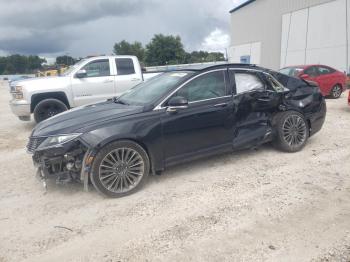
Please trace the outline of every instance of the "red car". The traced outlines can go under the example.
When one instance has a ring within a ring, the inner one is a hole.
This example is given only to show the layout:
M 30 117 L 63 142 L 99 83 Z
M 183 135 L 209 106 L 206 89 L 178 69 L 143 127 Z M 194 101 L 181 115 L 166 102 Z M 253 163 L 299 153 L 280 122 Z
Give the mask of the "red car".
M 290 76 L 299 77 L 306 80 L 315 82 L 319 85 L 321 92 L 324 96 L 330 96 L 333 98 L 339 98 L 346 89 L 346 82 L 347 78 L 345 74 L 335 69 L 328 66 L 322 65 L 302 65 L 300 66 L 296 66 L 286 67 L 280 70 L 281 73 L 285 74 Z

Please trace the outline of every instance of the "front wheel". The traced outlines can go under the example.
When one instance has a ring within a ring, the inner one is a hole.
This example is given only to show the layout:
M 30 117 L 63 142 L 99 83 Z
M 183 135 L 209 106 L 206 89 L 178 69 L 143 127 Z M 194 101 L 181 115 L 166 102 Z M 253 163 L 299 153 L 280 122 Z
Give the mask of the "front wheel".
M 337 99 L 341 96 L 342 92 L 342 87 L 339 85 L 335 85 L 332 89 L 330 94 L 331 98 L 336 99 Z
M 44 99 L 37 104 L 34 109 L 34 118 L 37 123 L 41 123 L 40 122 L 65 111 L 69 109 L 68 108 L 65 103 L 57 99 Z
M 277 118 L 276 129 L 277 134 L 274 143 L 277 147 L 283 151 L 288 152 L 296 152 L 301 150 L 305 145 L 309 136 L 309 129 L 308 124 L 306 120 L 303 115 L 297 112 L 293 111 L 288 111 L 280 114 Z
M 140 188 L 143 184 L 148 176 L 150 168 L 150 163 L 149 158 L 145 150 L 139 145 L 131 141 L 123 140 L 125 141 L 119 141 L 109 144 L 100 150 L 95 159 L 92 166 L 91 180 L 96 190 L 104 195 L 111 197 L 120 197 L 131 194 Z

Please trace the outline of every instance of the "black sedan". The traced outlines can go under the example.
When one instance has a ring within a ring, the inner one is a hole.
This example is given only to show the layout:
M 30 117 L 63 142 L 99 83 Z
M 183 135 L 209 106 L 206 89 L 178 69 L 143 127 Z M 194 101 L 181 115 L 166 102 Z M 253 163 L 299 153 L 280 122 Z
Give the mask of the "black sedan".
M 130 194 L 142 186 L 150 173 L 159 173 L 169 166 L 203 157 L 239 149 L 255 148 L 265 143 L 271 142 L 282 151 L 297 152 L 304 147 L 309 137 L 321 129 L 325 119 L 326 111 L 325 101 L 318 87 L 311 83 L 270 70 L 251 65 L 226 64 L 197 70 L 184 70 L 165 73 L 135 87 L 118 98 L 95 104 L 77 108 L 53 117 L 37 125 L 32 132 L 27 148 L 33 155 L 34 164 L 38 167 L 38 174 L 42 179 L 55 178 L 59 182 L 81 181 L 87 189 L 90 180 L 99 192 L 111 197 L 118 197 Z

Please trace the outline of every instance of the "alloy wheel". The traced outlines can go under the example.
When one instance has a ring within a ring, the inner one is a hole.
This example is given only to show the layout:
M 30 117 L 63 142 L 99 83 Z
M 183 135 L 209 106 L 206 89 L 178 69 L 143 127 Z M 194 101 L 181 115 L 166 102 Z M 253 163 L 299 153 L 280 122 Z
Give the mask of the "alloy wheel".
M 342 90 L 340 86 L 338 85 L 336 85 L 332 90 L 332 96 L 335 98 L 339 98 L 341 96 Z
M 304 119 L 298 115 L 290 115 L 290 116 L 286 118 L 284 122 L 282 127 L 283 131 L 283 136 L 284 140 L 288 143 L 289 146 L 293 147 L 298 146 L 304 143 L 307 138 L 307 126 Z
M 140 182 L 144 174 L 145 170 L 145 164 L 143 159 L 139 153 L 135 150 L 130 148 L 118 148 L 108 153 L 103 159 L 99 167 L 99 178 L 101 183 L 105 189 L 114 193 L 125 193 L 131 190 L 137 186 Z

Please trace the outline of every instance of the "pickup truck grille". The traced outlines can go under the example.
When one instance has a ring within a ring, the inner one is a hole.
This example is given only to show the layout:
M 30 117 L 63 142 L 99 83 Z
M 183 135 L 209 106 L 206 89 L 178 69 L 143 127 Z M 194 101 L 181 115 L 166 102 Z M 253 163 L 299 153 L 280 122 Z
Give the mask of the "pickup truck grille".
M 27 148 L 28 152 L 33 153 L 34 153 L 34 152 L 46 138 L 47 137 L 31 137 L 30 136 L 29 141 L 27 145 Z

